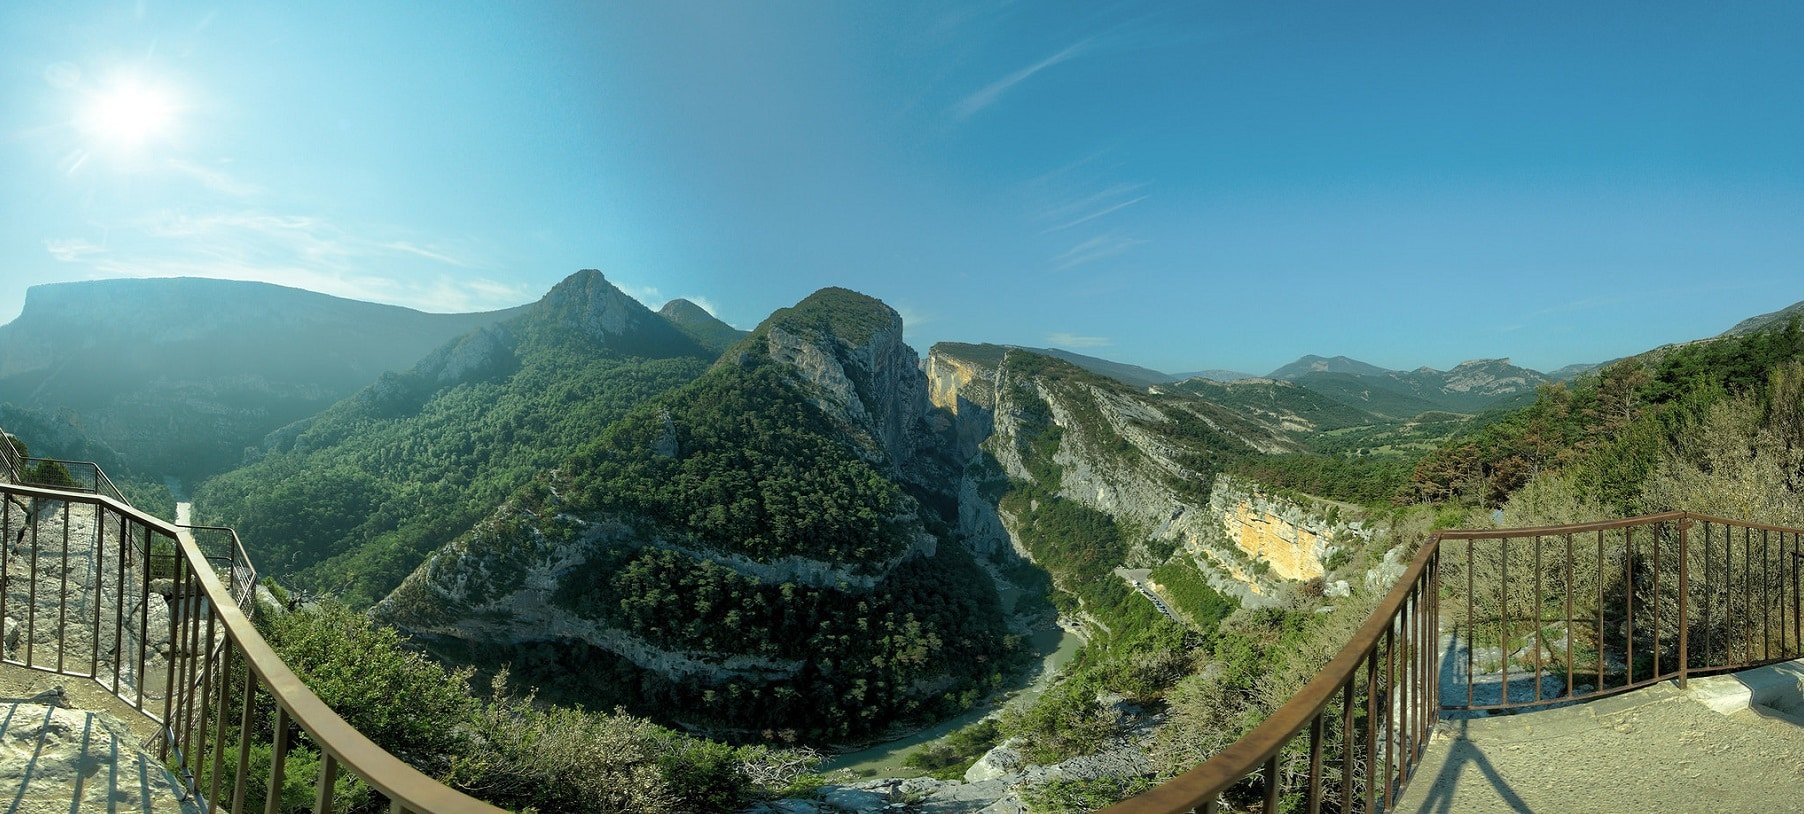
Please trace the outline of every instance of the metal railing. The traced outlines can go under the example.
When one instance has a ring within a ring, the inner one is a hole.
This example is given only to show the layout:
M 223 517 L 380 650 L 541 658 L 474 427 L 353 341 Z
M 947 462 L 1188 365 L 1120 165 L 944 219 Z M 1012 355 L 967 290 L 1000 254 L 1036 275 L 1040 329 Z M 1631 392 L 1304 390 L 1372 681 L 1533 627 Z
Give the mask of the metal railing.
M 14 483 L 80 491 L 109 496 L 122 503 L 130 504 L 98 464 L 90 461 L 76 461 L 23 455 L 13 442 L 13 436 L 0 430 L 0 463 L 4 463 L 6 479 Z M 67 482 L 43 477 L 43 473 L 56 472 L 60 469 L 60 473 L 68 475 Z M 56 466 L 49 469 L 42 468 L 47 464 Z
M 1389 812 L 1419 763 L 1435 722 L 1445 714 L 1529 710 L 1612 695 L 1660 682 L 1775 663 L 1804 655 L 1799 569 L 1804 566 L 1803 530 L 1679 512 L 1604 522 L 1540 528 L 1442 531 L 1422 542 L 1401 578 L 1342 649 L 1300 691 L 1240 740 L 1167 783 L 1104 810 L 1116 814 L 1235 811 Z
M 182 788 L 206 812 L 280 811 L 291 754 L 301 746 L 319 753 L 312 812 L 348 811 L 351 802 L 338 797 L 341 771 L 363 782 L 355 810 L 499 814 L 499 809 L 443 785 L 377 746 L 312 693 L 255 630 L 245 609 L 255 589 L 255 574 L 235 536 L 223 529 L 197 528 L 198 534 L 147 514 L 104 492 L 0 482 L 0 615 L 23 619 L 5 633 L 4 663 L 90 680 L 157 725 L 160 735 L 148 742 Z

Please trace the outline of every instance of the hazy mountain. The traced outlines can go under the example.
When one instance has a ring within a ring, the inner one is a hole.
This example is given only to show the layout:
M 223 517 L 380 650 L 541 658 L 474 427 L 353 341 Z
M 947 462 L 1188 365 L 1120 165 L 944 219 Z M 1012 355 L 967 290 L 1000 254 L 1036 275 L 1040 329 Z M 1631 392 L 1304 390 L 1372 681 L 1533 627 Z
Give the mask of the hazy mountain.
M 1237 371 L 1220 369 L 1209 369 L 1200 371 L 1172 374 L 1171 381 L 1183 381 L 1198 378 L 1206 379 L 1218 382 L 1232 382 L 1245 379 L 1258 378 L 1256 375 Z
M 745 337 L 748 332 L 737 329 L 715 317 L 704 309 L 688 300 L 678 298 L 668 301 L 657 313 L 698 343 L 716 353 L 722 352 Z
M 1604 366 L 1607 363 L 1576 363 L 1563 366 L 1547 373 L 1547 378 L 1553 381 L 1570 381 L 1586 373 Z
M 1804 318 L 1804 301 L 1800 301 L 1780 310 L 1748 318 L 1738 323 L 1721 335 L 1727 336 L 1742 335 L 1757 332 L 1770 327 L 1781 327 L 1794 318 Z
M 203 518 L 234 526 L 265 568 L 305 587 L 339 592 L 354 603 L 371 603 L 398 583 L 428 552 L 466 530 L 525 482 L 557 464 L 638 403 L 697 377 L 716 355 L 608 283 L 598 271 L 577 272 L 510 319 L 448 341 L 403 373 L 387 373 L 324 412 L 269 435 L 251 463 L 205 482 L 195 499 Z
M 1365 363 L 1345 356 L 1325 357 L 1313 355 L 1306 355 L 1267 374 L 1267 378 L 1289 380 L 1293 380 L 1310 373 L 1323 373 L 1346 374 L 1361 376 L 1380 376 L 1394 372 L 1387 369 Z
M 1485 359 L 1463 362 L 1447 372 L 1425 367 L 1410 371 L 1391 371 L 1345 357 L 1306 356 L 1273 372 L 1272 378 L 1292 381 L 1350 406 L 1391 418 L 1409 418 L 1431 410 L 1471 413 L 1532 401 L 1537 386 L 1551 379 L 1539 372 L 1515 366 L 1507 359 Z
M 261 283 L 189 278 L 108 280 L 41 285 L 30 288 L 20 317 L 0 328 L 0 400 L 65 421 L 140 473 L 195 478 L 236 463 L 245 447 L 277 427 L 312 414 L 362 387 L 386 370 L 406 368 L 450 338 L 513 315 L 517 310 L 472 314 L 432 314 Z
M 1379 416 L 1346 404 L 1291 381 L 1245 377 L 1228 383 L 1201 377 L 1193 378 L 1160 388 L 1189 394 L 1235 410 L 1256 420 L 1264 422 L 1278 432 L 1299 435 L 1380 422 Z
M 1091 372 L 1111 378 L 1124 383 L 1141 387 L 1173 381 L 1175 377 L 1169 374 L 1143 367 L 1052 348 L 1022 348 L 1032 352 L 1066 361 Z

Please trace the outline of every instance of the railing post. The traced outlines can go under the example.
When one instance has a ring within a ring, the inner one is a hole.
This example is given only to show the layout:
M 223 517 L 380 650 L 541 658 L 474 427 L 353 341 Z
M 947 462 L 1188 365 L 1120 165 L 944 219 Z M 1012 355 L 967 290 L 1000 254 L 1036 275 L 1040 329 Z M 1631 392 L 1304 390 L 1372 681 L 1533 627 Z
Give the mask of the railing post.
M 1688 653 L 1689 625 L 1688 621 L 1689 575 L 1688 541 L 1691 517 L 1688 512 L 1678 520 L 1678 654 L 1679 668 L 1677 680 L 1678 687 L 1682 689 L 1687 688 L 1689 665 Z

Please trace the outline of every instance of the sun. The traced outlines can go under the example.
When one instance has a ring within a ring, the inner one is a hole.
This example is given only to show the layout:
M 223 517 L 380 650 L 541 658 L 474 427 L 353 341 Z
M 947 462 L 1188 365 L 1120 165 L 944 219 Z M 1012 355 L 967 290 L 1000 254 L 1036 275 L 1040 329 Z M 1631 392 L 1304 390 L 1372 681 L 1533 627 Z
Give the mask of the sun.
M 96 141 L 127 149 L 134 148 L 170 133 L 174 125 L 178 108 L 174 98 L 167 90 L 131 78 L 118 80 L 90 95 L 77 121 L 82 131 Z

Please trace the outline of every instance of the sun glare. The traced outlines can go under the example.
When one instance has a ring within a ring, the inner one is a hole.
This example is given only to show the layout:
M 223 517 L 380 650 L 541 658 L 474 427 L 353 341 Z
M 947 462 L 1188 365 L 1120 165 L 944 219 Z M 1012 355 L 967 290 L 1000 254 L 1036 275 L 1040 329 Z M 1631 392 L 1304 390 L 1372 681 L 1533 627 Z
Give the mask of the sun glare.
M 173 126 L 177 109 L 173 97 L 163 89 L 129 79 L 120 81 L 89 97 L 78 122 L 82 130 L 95 140 L 126 148 L 133 148 L 153 139 L 167 134 Z

